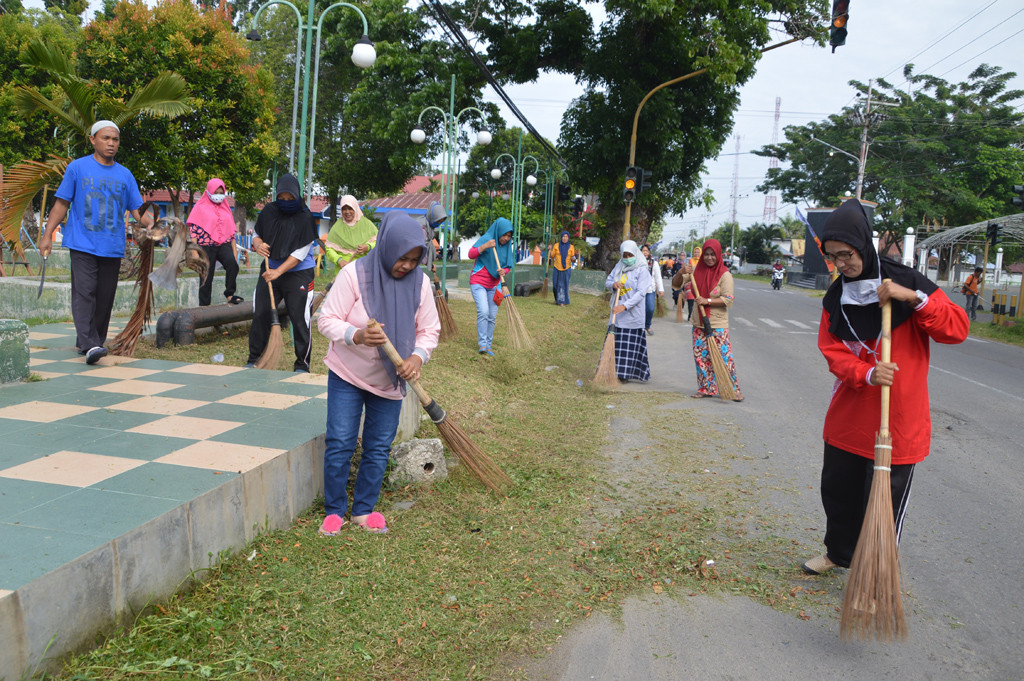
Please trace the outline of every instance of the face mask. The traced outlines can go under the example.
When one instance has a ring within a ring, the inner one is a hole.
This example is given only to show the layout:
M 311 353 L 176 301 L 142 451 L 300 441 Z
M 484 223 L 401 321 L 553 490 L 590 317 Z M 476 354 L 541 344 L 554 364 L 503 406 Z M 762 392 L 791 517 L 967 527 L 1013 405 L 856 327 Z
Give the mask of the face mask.
M 277 199 L 276 204 L 283 214 L 293 214 L 299 211 L 302 205 L 301 201 L 297 199 L 287 200 Z
M 630 257 L 628 258 L 622 258 L 622 262 L 624 267 L 632 267 L 636 262 L 636 257 Z
M 220 204 L 226 197 L 226 193 L 218 193 L 214 194 L 209 194 L 209 197 L 212 202 L 216 204 Z

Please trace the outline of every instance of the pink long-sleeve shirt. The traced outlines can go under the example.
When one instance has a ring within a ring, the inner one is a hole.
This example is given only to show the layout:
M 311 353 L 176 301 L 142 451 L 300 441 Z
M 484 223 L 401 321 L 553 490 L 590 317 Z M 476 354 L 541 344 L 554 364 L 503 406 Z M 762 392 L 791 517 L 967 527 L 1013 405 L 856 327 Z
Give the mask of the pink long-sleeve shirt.
M 324 363 L 331 371 L 347 382 L 359 388 L 388 399 L 403 399 L 402 391 L 392 384 L 385 370 L 382 358 L 377 348 L 354 343 L 355 332 L 366 327 L 369 317 L 362 301 L 358 280 L 357 267 L 345 267 L 337 275 L 333 285 L 323 304 L 318 321 L 319 331 L 331 341 Z M 420 300 L 415 319 L 416 335 L 414 353 L 420 356 L 425 364 L 438 344 L 440 325 L 428 277 L 423 277 Z

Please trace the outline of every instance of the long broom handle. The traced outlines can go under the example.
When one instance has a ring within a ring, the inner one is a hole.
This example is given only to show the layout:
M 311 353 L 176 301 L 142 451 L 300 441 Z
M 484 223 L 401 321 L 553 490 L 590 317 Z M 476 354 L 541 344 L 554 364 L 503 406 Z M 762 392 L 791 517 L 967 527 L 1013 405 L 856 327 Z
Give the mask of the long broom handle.
M 400 367 L 404 360 L 390 341 L 385 334 L 385 342 L 382 347 L 389 358 L 396 367 Z M 407 382 L 413 389 L 423 406 L 427 406 L 433 401 L 416 379 L 406 379 Z M 381 328 L 378 322 L 371 318 L 367 323 L 367 328 Z
M 891 299 L 882 306 L 881 315 L 881 333 L 880 362 L 891 362 Z M 881 409 L 880 434 L 888 435 L 889 431 L 890 396 L 891 386 L 881 386 Z M 892 281 L 885 278 L 885 282 Z
M 504 276 L 496 250 L 496 246 L 492 248 L 492 252 L 496 263 L 496 267 L 502 286 L 506 288 Z
M 698 314 L 703 323 L 705 334 L 710 338 L 713 334 L 710 324 L 710 319 L 708 313 L 702 310 L 704 306 L 698 305 Z M 690 279 L 691 287 L 694 293 L 695 298 L 702 297 L 692 274 L 691 272 Z

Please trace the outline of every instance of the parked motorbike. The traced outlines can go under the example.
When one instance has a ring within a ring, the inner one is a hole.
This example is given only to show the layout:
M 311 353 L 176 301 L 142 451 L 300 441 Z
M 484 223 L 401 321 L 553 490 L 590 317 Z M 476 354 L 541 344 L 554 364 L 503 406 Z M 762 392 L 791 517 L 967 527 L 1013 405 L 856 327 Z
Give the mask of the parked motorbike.
M 771 279 L 772 288 L 776 290 L 781 290 L 782 283 L 785 275 L 785 269 L 777 269 L 772 271 Z

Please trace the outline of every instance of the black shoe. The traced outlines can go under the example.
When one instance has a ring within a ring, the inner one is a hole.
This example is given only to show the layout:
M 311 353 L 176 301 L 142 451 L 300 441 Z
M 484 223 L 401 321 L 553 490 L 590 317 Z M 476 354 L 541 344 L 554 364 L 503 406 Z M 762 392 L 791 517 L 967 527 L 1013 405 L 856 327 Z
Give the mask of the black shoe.
M 96 346 L 86 352 L 86 364 L 91 365 L 95 364 L 103 357 L 107 356 L 108 352 L 106 348 Z
M 253 362 L 249 362 L 244 365 L 245 368 L 255 369 L 255 363 Z

